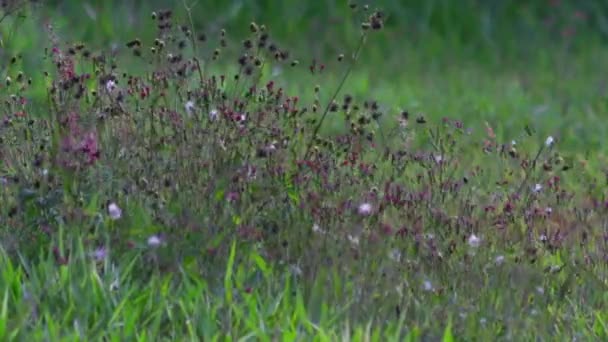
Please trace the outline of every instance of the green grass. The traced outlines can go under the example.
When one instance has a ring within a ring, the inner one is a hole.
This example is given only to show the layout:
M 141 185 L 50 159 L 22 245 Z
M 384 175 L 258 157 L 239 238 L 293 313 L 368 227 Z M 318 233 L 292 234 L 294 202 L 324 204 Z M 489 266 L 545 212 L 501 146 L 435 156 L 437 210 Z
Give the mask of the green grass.
M 608 338 L 606 249 L 607 195 L 605 188 L 606 150 L 604 146 L 606 101 L 604 69 L 606 57 L 603 2 L 548 4 L 488 3 L 468 0 L 457 6 L 447 1 L 377 2 L 389 16 L 382 30 L 370 32 L 357 62 L 349 61 L 361 33 L 361 21 L 375 11 L 373 7 L 362 17 L 352 16 L 345 2 L 312 3 L 230 2 L 212 1 L 192 7 L 192 22 L 182 3 L 175 4 L 174 22 L 208 33 L 208 42 L 177 48 L 183 32 L 157 34 L 151 12 L 169 4 L 158 2 L 88 2 L 51 2 L 0 23 L 3 81 L 0 98 L 3 102 L 0 158 L 0 340 L 208 340 L 317 341 L 602 340 Z M 252 50 L 264 65 L 234 81 L 243 39 L 259 39 L 261 32 L 249 33 L 250 21 L 269 25 L 271 40 L 290 51 L 287 61 L 277 61 L 265 50 Z M 176 72 L 183 62 L 169 62 L 166 53 L 194 56 L 206 67 L 183 76 Z M 216 62 L 210 59 L 226 26 L 228 43 Z M 96 56 L 116 44 L 117 53 L 103 60 L 82 57 L 84 49 Z M 144 57 L 136 57 L 124 44 L 139 36 Z M 160 58 L 148 52 L 156 36 L 167 44 Z M 67 80 L 65 69 L 72 62 L 76 75 L 91 74 L 89 79 Z M 334 93 L 337 106 L 314 131 Z M 308 71 L 313 57 L 326 66 L 321 74 Z M 577 26 L 576 36 L 562 37 L 561 28 Z M 228 114 L 247 112 L 245 122 L 234 122 Z M 212 121 L 209 113 L 224 106 L 228 112 Z M 75 41 L 86 45 L 72 56 L 68 51 Z M 44 29 L 46 19 L 53 24 L 56 41 Z M 555 27 L 544 30 L 547 16 L 556 19 Z M 589 15 L 582 22 L 573 15 L 579 9 Z M 130 76 L 134 94 L 123 92 Z M 284 112 L 287 98 L 296 109 Z M 251 85 L 257 86 L 253 97 L 246 94 Z M 406 110 L 407 125 L 399 126 Z M 140 98 L 146 85 L 151 93 Z

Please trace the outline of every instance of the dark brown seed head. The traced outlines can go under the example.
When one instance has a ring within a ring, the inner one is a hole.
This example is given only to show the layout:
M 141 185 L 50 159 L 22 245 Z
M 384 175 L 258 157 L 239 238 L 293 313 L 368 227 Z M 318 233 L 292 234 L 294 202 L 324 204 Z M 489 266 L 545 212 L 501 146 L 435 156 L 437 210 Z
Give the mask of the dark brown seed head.
M 252 75 L 254 70 L 253 66 L 249 65 L 247 65 L 244 70 L 244 74 L 248 76 Z
M 257 33 L 259 29 L 258 25 L 254 22 L 251 22 L 250 25 L 250 31 L 253 33 Z
M 374 30 L 378 30 L 382 29 L 383 25 L 383 24 L 382 20 L 377 18 L 373 18 L 371 21 L 371 28 Z
M 135 39 L 128 42 L 127 42 L 126 46 L 129 48 L 131 48 L 135 46 L 141 46 L 141 41 L 139 39 Z
M 331 103 L 329 109 L 330 112 L 335 112 L 337 111 L 339 107 L 337 103 L 335 101 Z

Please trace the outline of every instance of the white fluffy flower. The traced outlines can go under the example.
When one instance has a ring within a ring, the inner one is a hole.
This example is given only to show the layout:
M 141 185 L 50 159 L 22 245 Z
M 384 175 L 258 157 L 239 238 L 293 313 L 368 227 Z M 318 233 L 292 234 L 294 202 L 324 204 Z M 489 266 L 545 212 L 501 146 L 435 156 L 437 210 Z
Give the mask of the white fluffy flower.
M 150 247 L 155 247 L 159 246 L 162 242 L 160 238 L 156 235 L 153 235 L 148 238 L 147 242 Z
M 193 112 L 195 108 L 194 102 L 190 100 L 188 101 L 187 101 L 185 105 L 185 109 L 188 115 L 192 115 Z
M 360 242 L 359 238 L 358 236 L 350 235 L 349 233 L 348 238 L 348 239 L 353 245 L 358 246 Z
M 316 223 L 314 223 L 312 228 L 313 232 L 320 234 L 325 234 L 325 231 Z
M 549 147 L 554 144 L 554 138 L 552 136 L 548 136 L 545 142 L 545 144 L 548 148 Z
M 119 206 L 115 203 L 113 202 L 108 205 L 108 212 L 111 219 L 116 220 L 122 217 L 122 211 Z
M 366 216 L 371 214 L 372 212 L 372 205 L 369 203 L 363 203 L 359 205 L 358 209 L 358 213 L 363 216 Z
M 218 117 L 218 111 L 216 109 L 212 109 L 209 113 L 209 117 L 211 121 L 215 121 Z
M 497 265 L 501 265 L 505 260 L 505 257 L 502 255 L 500 255 L 495 258 L 495 262 Z
M 108 80 L 106 83 L 106 89 L 108 92 L 112 92 L 116 87 L 116 84 L 114 80 Z
M 537 183 L 533 188 L 533 190 L 535 193 L 539 193 L 542 189 L 542 185 Z
M 427 280 L 426 279 L 423 283 L 423 289 L 426 291 L 433 291 L 434 288 L 431 282 Z
M 401 252 L 397 249 L 393 249 L 389 251 L 389 258 L 394 261 L 397 262 L 399 262 L 401 259 Z
M 475 234 L 471 234 L 471 235 L 468 240 L 468 244 L 472 247 L 475 248 L 479 247 L 481 243 L 481 239 L 477 236 Z

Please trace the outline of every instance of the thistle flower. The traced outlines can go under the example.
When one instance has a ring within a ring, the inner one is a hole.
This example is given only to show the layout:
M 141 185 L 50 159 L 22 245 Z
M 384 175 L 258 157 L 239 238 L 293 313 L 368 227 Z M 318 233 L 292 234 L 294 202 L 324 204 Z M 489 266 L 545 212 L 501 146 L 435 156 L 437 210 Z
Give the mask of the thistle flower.
M 153 235 L 148 238 L 147 243 L 150 247 L 155 247 L 159 246 L 162 242 L 162 241 L 159 236 L 155 235 Z
M 433 291 L 434 288 L 431 282 L 427 280 L 426 279 L 423 283 L 423 289 L 426 291 Z
M 369 203 L 362 203 L 358 208 L 358 214 L 363 216 L 367 216 L 371 214 L 373 209 L 371 204 Z
M 114 220 L 120 219 L 122 216 L 122 212 L 121 208 L 115 203 L 113 202 L 108 205 L 108 212 L 111 219 Z
M 500 255 L 496 257 L 495 260 L 496 265 L 500 265 L 504 262 L 505 258 L 503 255 Z
M 473 234 L 469 237 L 468 242 L 469 246 L 473 247 L 471 248 L 476 248 L 480 246 L 481 242 L 481 239 L 477 236 L 474 234 Z
M 106 83 L 106 89 L 108 92 L 112 92 L 116 87 L 116 84 L 114 80 L 108 80 Z
M 107 248 L 102 246 L 103 247 L 99 247 L 92 252 L 91 254 L 94 260 L 95 259 L 97 261 L 103 261 L 107 256 Z
M 218 111 L 216 109 L 212 109 L 209 113 L 209 117 L 211 121 L 215 121 L 218 117 Z
M 316 233 L 321 234 L 325 234 L 325 232 L 319 225 L 315 223 L 312 228 L 313 232 Z
M 193 112 L 195 108 L 194 102 L 190 100 L 188 101 L 187 101 L 185 105 L 185 109 L 188 115 L 192 115 Z

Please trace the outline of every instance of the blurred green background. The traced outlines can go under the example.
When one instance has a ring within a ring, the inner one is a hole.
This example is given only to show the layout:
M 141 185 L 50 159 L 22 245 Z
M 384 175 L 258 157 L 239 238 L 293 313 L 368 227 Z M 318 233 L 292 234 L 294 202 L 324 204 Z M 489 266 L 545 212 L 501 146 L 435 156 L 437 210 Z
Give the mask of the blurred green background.
M 542 135 L 553 134 L 566 147 L 580 152 L 603 151 L 607 112 L 608 2 L 597 0 L 578 1 L 546 0 L 527 1 L 439 0 L 417 1 L 411 0 L 393 1 L 368 1 L 370 9 L 381 8 L 388 16 L 385 29 L 372 35 L 364 50 L 357 68 L 346 86 L 347 91 L 359 96 L 377 99 L 392 113 L 405 109 L 437 118 L 447 116 L 460 119 L 482 131 L 487 120 L 501 138 L 510 141 L 522 133 L 524 125 L 531 125 Z M 348 53 L 358 40 L 360 19 L 353 15 L 346 1 L 229 1 L 215 0 L 137 1 L 117 0 L 75 1 L 39 1 L 27 18 L 13 18 L 2 23 L 3 49 L 0 56 L 4 61 L 16 52 L 24 54 L 24 67 L 34 70 L 40 67 L 41 48 L 49 41 L 43 30 L 46 23 L 52 23 L 62 38 L 68 41 L 82 41 L 99 49 L 115 47 L 124 50 L 124 42 L 135 37 L 151 42 L 157 31 L 150 17 L 152 11 L 163 8 L 173 8 L 177 20 L 186 20 L 186 6 L 190 6 L 197 31 L 215 35 L 222 27 L 228 31 L 228 37 L 238 43 L 247 36 L 250 21 L 268 25 L 275 41 L 291 50 L 294 57 L 307 62 L 314 56 L 331 64 L 338 53 Z M 300 71 L 285 71 L 282 75 L 287 88 L 295 92 L 311 91 L 311 81 L 304 66 Z M 325 84 L 336 82 L 341 72 L 327 74 Z M 357 2 L 360 8 L 366 2 Z

